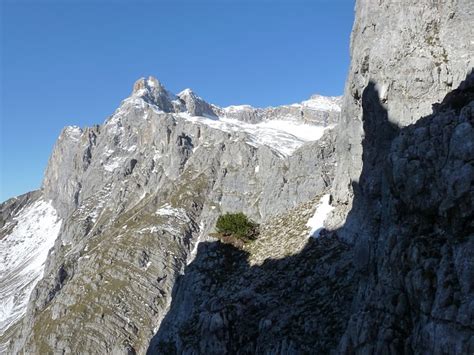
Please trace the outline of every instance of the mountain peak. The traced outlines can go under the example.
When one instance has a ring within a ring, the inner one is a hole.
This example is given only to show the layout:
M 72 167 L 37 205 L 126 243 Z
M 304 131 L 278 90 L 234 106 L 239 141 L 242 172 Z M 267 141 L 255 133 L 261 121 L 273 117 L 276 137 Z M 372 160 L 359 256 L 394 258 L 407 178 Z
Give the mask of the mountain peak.
M 157 106 L 165 112 L 175 112 L 172 101 L 177 99 L 177 97 L 166 89 L 155 77 L 150 76 L 147 78 L 141 78 L 136 81 L 133 87 L 132 96 L 134 97 L 138 97 L 149 103 Z
M 186 111 L 190 114 L 194 116 L 202 116 L 216 118 L 217 116 L 213 109 L 211 105 L 204 100 L 190 89 L 186 88 L 177 95 L 184 103 L 186 107 Z
M 185 89 L 181 91 L 181 92 L 176 95 L 181 98 L 189 96 L 191 97 L 195 97 L 197 96 L 193 91 L 192 89 L 188 88 Z
M 151 91 L 155 91 L 167 93 L 167 92 L 166 88 L 162 85 L 160 81 L 154 77 L 150 76 L 147 78 L 143 77 L 139 79 L 134 83 L 133 90 L 132 94 L 137 95 L 142 95 L 146 93 Z

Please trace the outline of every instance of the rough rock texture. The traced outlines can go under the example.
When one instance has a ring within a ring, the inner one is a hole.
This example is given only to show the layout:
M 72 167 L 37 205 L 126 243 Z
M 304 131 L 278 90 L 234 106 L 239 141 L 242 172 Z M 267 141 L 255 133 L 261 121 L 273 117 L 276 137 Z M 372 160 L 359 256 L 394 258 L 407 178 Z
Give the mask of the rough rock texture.
M 363 123 L 363 92 L 370 82 L 374 85 L 379 96 L 379 100 L 387 111 L 390 122 L 400 127 L 413 123 L 421 117 L 431 113 L 431 105 L 441 101 L 447 93 L 457 87 L 474 65 L 474 27 L 471 22 L 474 15 L 474 3 L 470 0 L 450 0 L 444 1 L 422 0 L 415 3 L 407 0 L 397 1 L 364 0 L 356 2 L 355 21 L 351 38 L 351 64 L 344 94 L 339 132 L 340 136 L 337 146 L 338 166 L 333 191 L 336 199 L 347 207 L 337 209 L 332 220 L 332 228 L 340 227 L 345 221 L 345 216 L 350 209 L 353 196 L 352 182 L 357 182 L 362 170 L 362 141 L 364 136 Z M 352 235 L 361 232 L 353 230 Z
M 339 121 L 340 108 L 342 97 L 325 97 L 318 95 L 313 95 L 311 98 L 298 104 L 287 105 L 275 107 L 263 108 L 255 108 L 248 105 L 231 106 L 224 108 L 213 107 L 213 111 L 218 115 L 238 119 L 245 122 L 256 123 L 276 117 L 298 118 L 304 122 L 320 123 L 326 125 Z
M 0 353 L 7 353 L 6 339 L 10 338 L 17 326 L 17 322 L 24 313 L 25 304 L 28 300 L 29 294 L 37 281 L 38 275 L 33 275 L 30 271 L 25 278 L 20 272 L 31 263 L 31 259 L 25 257 L 28 255 L 11 255 L 10 253 L 16 248 L 17 244 L 23 244 L 11 234 L 15 233 L 18 237 L 18 229 L 23 221 L 20 217 L 24 212 L 41 199 L 42 195 L 40 191 L 33 191 L 17 197 L 9 199 L 0 205 L 0 286 Z M 34 240 L 30 247 L 25 247 L 27 254 L 31 253 L 34 248 L 39 245 Z
M 305 120 L 300 114 L 285 113 L 283 117 L 278 109 L 257 121 L 262 124 L 252 131 L 253 125 L 236 118 L 218 117 L 214 114 L 225 110 L 209 104 L 187 89 L 177 96 L 170 93 L 154 77 L 137 81 L 131 95 L 103 125 L 84 129 L 69 126 L 63 130 L 56 144 L 45 174 L 42 191 L 44 199 L 51 200 L 64 222 L 58 239 L 48 258 L 43 279 L 32 294 L 26 315 L 10 343 L 10 352 L 26 351 L 35 353 L 88 351 L 104 353 L 143 352 L 167 311 L 174 282 L 192 256 L 197 242 L 206 238 L 218 215 L 228 211 L 242 211 L 259 222 L 309 200 L 329 187 L 334 176 L 334 135 L 330 128 L 336 118 L 338 106 L 329 98 L 331 106 L 317 109 L 312 121 Z M 300 138 L 276 127 L 264 126 L 269 122 L 282 122 L 297 128 L 327 130 L 322 138 Z
M 354 186 L 355 195 L 352 210 L 347 218 L 361 218 L 371 233 L 364 243 L 357 241 L 354 247 L 354 263 L 358 271 L 359 289 L 354 300 L 355 308 L 339 347 L 340 353 L 408 353 L 461 354 L 474 352 L 474 277 L 474 224 L 474 153 L 472 139 L 474 119 L 474 76 L 470 75 L 460 88 L 450 93 L 432 115 L 422 118 L 414 124 L 398 130 L 390 124 L 382 124 L 387 115 L 371 115 L 384 108 L 374 100 L 364 105 L 364 130 L 368 131 L 379 120 L 377 134 L 366 134 L 364 141 L 364 166 L 360 178 L 360 186 Z M 393 137 L 390 145 L 381 145 L 375 158 L 365 147 L 375 147 L 380 133 Z M 373 159 L 381 164 L 379 180 L 373 181 Z M 363 97 L 371 97 L 368 92 Z
M 0 204 L 0 240 L 4 238 L 8 234 L 8 230 L 14 227 L 14 225 L 10 225 L 8 229 L 3 227 L 9 222 L 13 220 L 14 216 L 24 207 L 29 204 L 37 200 L 41 193 L 38 191 L 32 191 L 14 198 L 12 198 Z
M 468 0 L 448 1 L 357 1 L 356 17 L 351 40 L 351 66 L 344 95 L 337 147 L 338 166 L 332 190 L 337 207 L 325 225 L 353 246 L 359 289 L 354 299 L 354 312 L 339 346 L 340 353 L 443 353 L 460 354 L 473 352 L 473 324 L 472 311 L 473 299 L 472 278 L 473 273 L 472 216 L 473 183 L 470 128 L 472 121 L 470 105 L 472 78 L 451 94 L 470 73 L 474 64 L 474 28 L 471 21 L 474 16 L 474 3 Z M 446 103 L 440 108 L 439 104 L 444 97 Z

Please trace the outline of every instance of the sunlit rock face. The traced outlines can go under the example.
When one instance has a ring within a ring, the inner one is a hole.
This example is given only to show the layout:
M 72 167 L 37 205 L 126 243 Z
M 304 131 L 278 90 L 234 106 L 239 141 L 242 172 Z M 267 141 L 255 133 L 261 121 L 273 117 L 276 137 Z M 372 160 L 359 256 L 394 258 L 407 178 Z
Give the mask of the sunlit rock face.
M 459 88 L 446 96 L 434 113 L 400 129 L 389 122 L 374 85 L 369 85 L 364 95 L 364 130 L 377 125 L 377 132 L 366 134 L 363 141 L 364 159 L 360 182 L 365 182 L 373 176 L 374 161 L 384 161 L 380 170 L 379 181 L 370 188 L 354 185 L 355 194 L 348 220 L 365 226 L 365 240 L 342 229 L 320 230 L 320 220 L 330 224 L 331 202 L 326 194 L 263 223 L 259 239 L 242 249 L 218 242 L 200 244 L 196 257 L 176 283 L 170 310 L 150 343 L 149 354 L 187 353 L 315 353 L 368 354 L 403 353 L 464 354 L 473 352 L 472 329 L 474 291 L 472 258 L 474 254 L 474 200 L 473 196 L 474 168 L 474 76 L 470 76 Z
M 351 65 L 345 91 L 336 147 L 337 165 L 332 191 L 336 206 L 325 225 L 354 247 L 354 263 L 359 272 L 359 290 L 355 296 L 356 309 L 341 340 L 339 351 L 345 353 L 425 352 L 458 354 L 473 352 L 472 333 L 467 324 L 472 322 L 472 312 L 468 310 L 473 300 L 472 273 L 472 223 L 472 190 L 473 182 L 471 153 L 472 105 L 472 69 L 474 65 L 474 30 L 470 23 L 474 13 L 474 2 L 465 0 L 453 1 L 369 1 L 357 1 L 355 22 L 351 39 Z
M 357 182 L 362 170 L 362 141 L 364 136 L 363 121 L 363 93 L 371 81 L 375 86 L 380 102 L 387 111 L 389 121 L 400 127 L 413 123 L 432 112 L 432 105 L 441 101 L 447 93 L 458 87 L 474 66 L 474 28 L 470 25 L 474 10 L 474 3 L 469 0 L 441 1 L 423 0 L 418 2 L 365 0 L 356 2 L 355 11 L 355 20 L 351 37 L 351 63 L 342 105 L 342 111 L 337 148 L 338 162 L 337 175 L 333 190 L 335 198 L 348 206 L 333 223 L 341 225 L 350 206 L 353 195 L 352 182 Z

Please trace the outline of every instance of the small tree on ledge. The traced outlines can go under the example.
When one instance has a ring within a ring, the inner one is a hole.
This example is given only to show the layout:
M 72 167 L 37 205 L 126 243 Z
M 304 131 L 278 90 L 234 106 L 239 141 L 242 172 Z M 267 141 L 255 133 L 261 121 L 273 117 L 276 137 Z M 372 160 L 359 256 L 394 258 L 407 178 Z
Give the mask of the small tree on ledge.
M 243 241 L 255 240 L 258 234 L 258 225 L 252 221 L 243 213 L 239 212 L 240 213 L 227 213 L 223 215 L 219 216 L 216 225 L 216 229 L 218 233 L 224 236 L 232 236 L 237 238 Z

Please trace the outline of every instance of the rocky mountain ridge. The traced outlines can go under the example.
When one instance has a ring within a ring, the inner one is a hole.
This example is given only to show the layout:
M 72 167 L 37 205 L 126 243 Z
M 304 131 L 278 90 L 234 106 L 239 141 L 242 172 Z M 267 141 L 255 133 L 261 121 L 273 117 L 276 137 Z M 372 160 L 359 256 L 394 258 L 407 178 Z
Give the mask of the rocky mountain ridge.
M 328 188 L 333 177 L 334 161 L 334 136 L 331 130 L 339 113 L 333 106 L 330 111 L 311 109 L 311 121 L 295 105 L 290 108 L 253 109 L 252 120 L 248 120 L 249 108 L 241 111 L 232 107 L 232 117 L 226 117 L 225 110 L 209 104 L 187 89 L 177 96 L 170 93 L 154 78 L 137 80 L 132 93 L 103 125 L 88 128 L 68 127 L 63 130 L 54 148 L 38 198 L 51 201 L 63 226 L 45 265 L 45 276 L 36 288 L 24 318 L 4 334 L 16 340 L 10 343 L 10 350 L 14 352 L 26 347 L 34 352 L 73 351 L 80 349 L 100 349 L 104 352 L 119 352 L 131 346 L 136 349 L 146 349 L 153 333 L 167 309 L 174 281 L 190 259 L 199 240 L 205 240 L 218 215 L 227 211 L 244 211 L 258 222 L 307 200 Z M 121 311 L 110 307 L 121 304 Z M 117 345 L 117 338 L 124 342 Z M 320 159 L 312 161 L 315 155 Z

